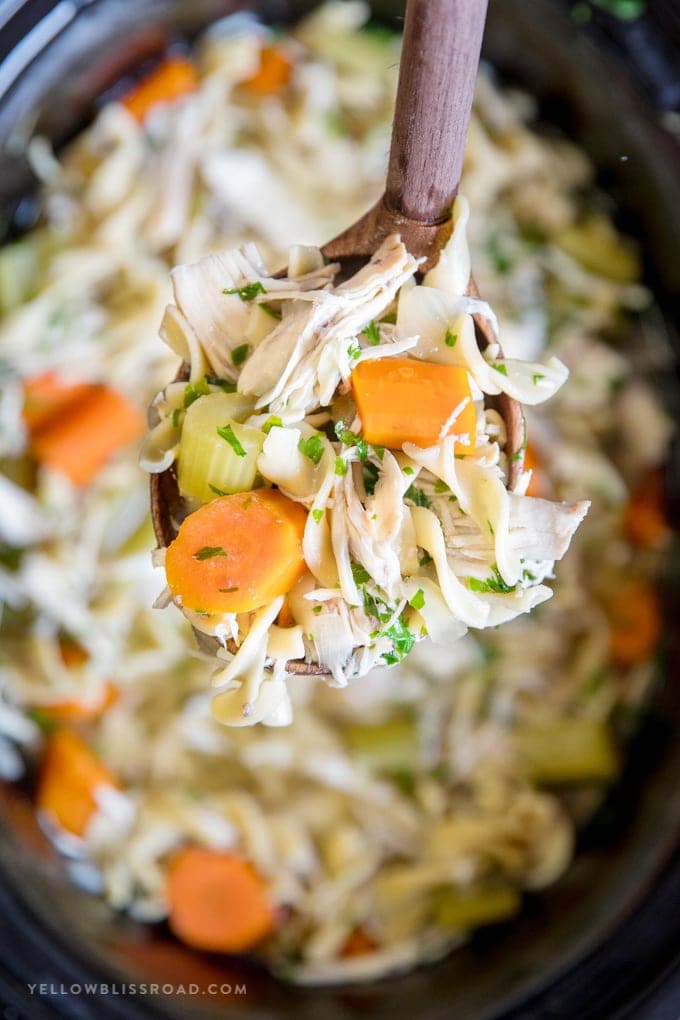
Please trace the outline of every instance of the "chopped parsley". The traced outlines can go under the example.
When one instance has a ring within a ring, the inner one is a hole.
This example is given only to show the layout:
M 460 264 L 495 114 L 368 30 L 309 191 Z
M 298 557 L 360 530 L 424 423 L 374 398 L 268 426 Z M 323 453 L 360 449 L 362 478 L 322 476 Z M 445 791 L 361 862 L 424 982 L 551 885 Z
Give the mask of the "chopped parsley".
M 343 476 L 347 474 L 348 466 L 347 462 L 345 461 L 343 457 L 338 455 L 335 459 L 335 466 L 334 470 L 336 475 Z
M 318 465 L 324 454 L 324 445 L 321 436 L 315 433 L 306 439 L 301 438 L 298 443 L 298 450 L 316 465 Z
M 447 347 L 452 348 L 455 346 L 458 340 L 458 335 L 453 333 L 447 328 L 445 335 L 445 343 Z
M 374 321 L 371 321 L 362 331 L 362 333 L 367 339 L 371 346 L 375 346 L 380 344 L 380 336 L 378 327 Z
M 417 506 L 431 508 L 432 503 L 423 490 L 411 484 L 405 493 L 405 498 L 410 500 Z
M 312 612 L 316 615 L 320 615 L 323 609 L 322 605 L 318 605 L 313 607 Z
M 201 561 L 219 557 L 227 557 L 226 551 L 221 547 L 204 546 L 197 550 L 193 555 L 196 560 Z
M 512 262 L 503 251 L 497 238 L 491 238 L 487 245 L 487 251 L 493 263 L 494 267 L 499 274 L 504 275 L 508 273 L 512 266 Z
M 522 578 L 529 581 L 534 582 L 536 581 L 536 575 L 526 569 L 524 569 L 522 574 Z
M 410 606 L 416 610 L 422 609 L 425 604 L 425 597 L 423 589 L 418 589 L 409 601 Z
M 362 585 L 369 582 L 371 578 L 367 570 L 360 564 L 352 561 L 351 566 L 351 571 L 355 584 Z
M 433 562 L 433 557 L 426 551 L 424 549 L 422 554 L 419 558 L 419 564 L 421 568 L 423 568 L 429 565 Z
M 312 517 L 315 523 L 318 525 L 323 518 L 324 514 L 324 510 L 320 509 L 313 509 L 312 512 Z
M 510 593 L 515 591 L 515 586 L 508 586 L 501 576 L 497 566 L 492 567 L 492 576 L 486 580 L 482 580 L 472 577 L 468 577 L 467 581 L 467 585 L 469 589 L 477 593 L 490 593 L 503 594 Z
M 245 343 L 234 348 L 231 354 L 232 363 L 237 367 L 243 364 L 249 356 L 250 352 L 250 344 Z
M 403 469 L 403 473 L 404 475 L 411 476 L 415 474 L 415 472 L 413 468 L 407 465 Z
M 487 519 L 487 523 L 488 529 L 492 536 L 495 534 L 493 526 L 490 520 Z
M 261 281 L 255 281 L 239 288 L 223 289 L 222 293 L 226 295 L 236 295 L 244 302 L 252 301 L 259 293 L 266 293 L 266 290 Z
M 282 419 L 278 416 L 270 416 L 267 420 L 262 427 L 263 432 L 268 435 L 273 427 L 283 427 Z
M 216 429 L 218 435 L 230 445 L 237 456 L 242 457 L 247 456 L 247 452 L 242 445 L 235 434 L 231 425 L 227 424 L 224 426 Z
M 367 495 L 373 495 L 375 491 L 375 487 L 380 475 L 378 467 L 371 462 L 366 462 L 363 466 L 363 477 L 364 487 Z
M 508 375 L 507 366 L 502 363 L 493 363 L 491 367 L 502 375 L 506 376 Z
M 513 455 L 512 453 L 511 459 L 516 461 L 521 460 L 526 449 L 528 440 L 528 435 L 525 422 L 524 429 L 523 441 L 521 447 Z
M 359 460 L 366 461 L 369 455 L 369 447 L 365 440 L 350 430 L 346 429 L 343 421 L 339 421 L 335 426 L 335 434 L 338 439 L 343 445 L 356 448 Z
M 184 394 L 183 405 L 185 409 L 202 396 L 211 393 L 208 382 L 207 377 L 206 376 L 194 383 L 188 383 L 185 388 Z
M 540 381 L 544 379 L 545 378 L 544 374 L 536 373 L 532 375 L 532 380 L 534 385 L 535 385 Z
M 441 479 L 437 479 L 435 483 L 434 488 L 435 493 L 439 494 L 448 493 L 450 492 L 450 488 L 446 482 Z
M 172 415 L 172 425 L 175 429 L 179 427 L 180 422 L 181 408 L 174 408 Z
M 230 381 L 214 375 L 209 374 L 205 378 L 208 383 L 218 387 L 225 392 L 230 393 L 236 392 L 236 383 Z
M 356 362 L 360 358 L 362 353 L 362 349 L 357 345 L 351 345 L 348 349 L 348 357 L 351 362 Z
M 213 493 L 219 497 L 227 495 L 225 491 L 220 489 L 211 483 L 208 483 L 210 489 Z
M 397 621 L 384 631 L 381 636 L 389 637 L 393 640 L 394 650 L 392 653 L 383 653 L 383 658 L 387 664 L 394 664 L 401 661 L 412 649 L 415 643 L 415 637 L 406 624 L 402 616 L 400 616 Z
M 378 459 L 382 462 L 384 458 L 385 450 L 384 446 L 377 445 L 373 445 L 372 448 L 373 452 Z
M 282 316 L 280 312 L 276 311 L 269 303 L 265 302 L 261 302 L 259 306 L 263 311 L 271 317 L 277 320 L 281 320 Z

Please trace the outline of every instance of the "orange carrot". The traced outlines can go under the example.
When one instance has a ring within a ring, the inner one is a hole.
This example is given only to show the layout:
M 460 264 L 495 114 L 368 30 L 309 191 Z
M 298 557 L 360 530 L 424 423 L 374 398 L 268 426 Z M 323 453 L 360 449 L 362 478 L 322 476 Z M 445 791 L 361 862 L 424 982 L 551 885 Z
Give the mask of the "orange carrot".
M 121 102 L 138 121 L 143 121 L 151 109 L 158 104 L 172 102 L 197 89 L 198 79 L 193 63 L 182 57 L 167 57 L 151 74 L 136 85 L 122 98 Z
M 362 424 L 362 435 L 369 443 L 395 449 L 401 448 L 406 441 L 422 447 L 428 447 L 440 443 L 442 430 L 446 429 L 446 434 L 468 434 L 474 445 L 476 419 L 467 372 L 463 367 L 436 364 L 405 358 L 384 358 L 362 362 L 352 372 L 351 383 Z M 447 423 L 460 404 L 467 400 L 452 424 L 447 429 Z M 470 447 L 460 443 L 455 446 L 458 452 L 469 451 Z
M 277 490 L 263 488 L 252 491 L 219 497 L 188 516 L 181 526 L 177 537 L 167 549 L 165 566 L 168 584 L 173 596 L 181 598 L 182 607 L 198 612 L 219 613 L 249 611 L 260 607 L 290 590 L 303 571 L 302 540 L 307 514 L 303 507 L 289 499 Z
M 146 424 L 143 416 L 124 396 L 109 388 L 100 384 L 88 386 L 85 394 L 63 406 L 59 413 L 51 414 L 31 435 L 30 452 L 39 462 L 62 472 L 77 486 L 87 485 L 118 449 L 145 432 Z
M 661 549 L 670 541 L 671 531 L 665 515 L 665 495 L 662 473 L 656 469 L 647 473 L 633 493 L 624 511 L 622 523 L 624 534 L 631 543 L 639 548 L 654 549 Z
M 244 952 L 252 948 L 273 930 L 275 917 L 264 880 L 249 863 L 233 853 L 215 851 L 198 847 L 189 847 L 177 851 L 170 860 L 167 876 L 167 895 L 169 903 L 169 926 L 176 936 L 192 947 L 204 951 L 228 953 Z
M 292 65 L 285 51 L 281 47 L 265 46 L 260 53 L 260 65 L 258 69 L 252 76 L 241 83 L 242 87 L 257 97 L 279 94 L 289 82 L 292 72 Z
M 526 492 L 528 496 L 547 498 L 549 495 L 549 482 L 542 465 L 541 461 L 533 444 L 528 442 L 525 449 L 524 460 L 524 470 L 532 470 L 532 476 Z
M 649 582 L 642 580 L 630 580 L 613 591 L 609 597 L 606 609 L 610 625 L 610 649 L 613 660 L 619 665 L 626 667 L 643 661 L 653 653 L 661 634 L 662 622 L 661 608 L 656 590 Z
M 350 932 L 340 952 L 342 958 L 354 957 L 364 955 L 374 951 L 377 947 L 377 943 L 366 931 L 362 926 L 358 926 Z
M 48 740 L 37 793 L 37 806 L 65 829 L 78 836 L 83 836 L 90 820 L 97 808 L 95 793 L 98 787 L 119 785 L 113 774 L 96 756 L 78 735 L 68 729 L 59 729 Z
M 55 371 L 47 371 L 24 381 L 24 397 L 23 418 L 29 432 L 33 433 L 46 424 L 51 418 L 56 417 L 70 406 L 89 394 L 93 387 L 91 383 L 79 382 L 64 382 Z
M 286 628 L 293 626 L 295 622 L 292 611 L 289 604 L 289 602 L 286 598 L 282 606 L 277 619 L 277 624 L 279 627 Z
M 74 724 L 91 721 L 97 719 L 119 699 L 120 692 L 117 686 L 108 680 L 104 685 L 100 695 L 96 700 L 86 703 L 72 698 L 37 706 L 51 721 L 62 723 Z

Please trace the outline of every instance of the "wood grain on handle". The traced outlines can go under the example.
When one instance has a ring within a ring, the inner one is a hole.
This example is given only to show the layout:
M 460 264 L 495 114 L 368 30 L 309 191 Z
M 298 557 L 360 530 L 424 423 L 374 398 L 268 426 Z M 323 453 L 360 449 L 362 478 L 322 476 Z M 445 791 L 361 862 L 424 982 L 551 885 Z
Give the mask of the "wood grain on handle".
M 487 0 L 407 0 L 405 29 L 386 189 L 386 202 L 393 210 L 414 220 L 432 223 L 448 215 L 455 197 L 459 181 L 486 16 Z

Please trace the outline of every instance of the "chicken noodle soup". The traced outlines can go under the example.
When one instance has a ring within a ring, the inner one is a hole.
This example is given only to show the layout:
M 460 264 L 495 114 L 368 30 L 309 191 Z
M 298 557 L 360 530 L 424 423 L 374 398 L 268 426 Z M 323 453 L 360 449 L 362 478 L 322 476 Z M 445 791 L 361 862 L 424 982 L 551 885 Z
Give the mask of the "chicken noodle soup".
M 166 470 L 176 458 L 179 491 L 191 511 L 163 556 L 169 594 L 197 630 L 217 638 L 213 684 L 222 689 L 213 700 L 214 717 L 228 725 L 285 725 L 293 718 L 286 680 L 297 659 L 317 663 L 334 687 L 357 681 L 376 667 L 398 665 L 425 636 L 445 650 L 472 629 L 495 627 L 539 606 L 553 593 L 545 583 L 587 510 L 588 502 L 557 502 L 526 494 L 531 469 L 510 492 L 504 419 L 485 405 L 485 398 L 503 393 L 527 405 L 538 405 L 554 395 L 567 379 L 567 367 L 554 355 L 541 362 L 504 358 L 497 342 L 479 351 L 472 312 L 497 325 L 487 303 L 467 295 L 470 261 L 466 233 L 469 204 L 457 198 L 452 235 L 436 265 L 417 283 L 418 260 L 409 254 L 398 235 L 388 236 L 365 266 L 348 279 L 337 283 L 338 264 L 326 264 L 318 247 L 292 246 L 286 276 L 271 276 L 252 244 L 173 269 L 174 304 L 167 308 L 161 334 L 187 363 L 191 382 L 169 384 L 154 401 L 157 420 L 143 448 L 141 462 L 150 471 Z
M 287 684 L 295 718 L 287 727 L 227 727 L 214 720 L 206 675 L 214 665 L 193 652 L 189 625 L 180 612 L 151 608 L 162 583 L 149 562 L 148 477 L 137 465 L 147 404 L 174 374 L 178 357 L 157 341 L 158 325 L 173 297 L 168 269 L 256 241 L 265 266 L 293 264 L 287 244 L 318 245 L 356 219 L 382 191 L 398 58 L 398 38 L 360 28 L 368 12 L 361 3 L 326 4 L 286 36 L 274 36 L 251 21 L 225 21 L 123 103 L 110 103 L 58 159 L 36 138 L 28 153 L 43 182 L 38 227 L 0 251 L 0 458 L 0 684 L 0 772 L 7 781 L 21 777 L 27 757 L 39 763 L 36 809 L 74 881 L 142 923 L 168 920 L 176 936 L 204 950 L 249 951 L 288 980 L 309 983 L 369 979 L 442 955 L 478 926 L 513 917 L 525 891 L 555 882 L 570 862 L 575 831 L 619 774 L 626 735 L 645 702 L 660 625 L 654 578 L 668 537 L 659 474 L 669 433 L 668 419 L 622 342 L 634 316 L 652 300 L 640 283 L 636 247 L 616 231 L 585 154 L 567 142 L 535 131 L 532 99 L 480 75 L 461 187 L 472 208 L 466 231 L 479 289 L 501 320 L 504 357 L 508 361 L 563 362 L 571 377 L 547 404 L 527 408 L 529 495 L 556 501 L 593 500 L 542 606 L 499 628 L 472 629 L 447 649 L 423 640 L 393 669 L 378 668 L 341 690 L 302 675 Z M 479 543 L 480 562 L 489 562 L 490 539 L 424 483 L 422 467 L 413 487 L 455 514 L 454 564 Z M 318 424 L 315 429 L 364 480 L 356 446 L 344 444 Z M 475 425 L 486 422 L 486 445 L 502 447 L 501 424 L 475 411 Z M 215 390 L 192 347 L 193 387 Z M 381 344 L 397 342 L 397 323 L 376 323 Z M 256 448 L 236 413 L 233 434 L 247 452 Z M 262 423 L 264 437 L 287 435 L 292 426 Z M 219 309 L 241 310 L 240 299 L 217 293 Z M 501 583 L 486 569 L 482 583 Z M 478 577 L 467 565 L 457 576 Z

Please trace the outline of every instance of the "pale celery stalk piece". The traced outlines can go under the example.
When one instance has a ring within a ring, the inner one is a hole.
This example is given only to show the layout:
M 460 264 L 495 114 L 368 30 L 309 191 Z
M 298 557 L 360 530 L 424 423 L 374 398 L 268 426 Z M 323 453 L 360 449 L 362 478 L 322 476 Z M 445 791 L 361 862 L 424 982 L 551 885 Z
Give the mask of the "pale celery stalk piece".
M 192 403 L 187 410 L 182 427 L 178 457 L 178 484 L 181 495 L 186 499 L 206 503 L 221 495 L 250 490 L 254 487 L 257 475 L 257 460 L 266 437 L 261 430 L 243 425 L 238 421 L 252 413 L 253 403 L 240 394 L 214 393 L 202 397 Z M 234 439 L 232 443 L 219 434 L 218 429 L 226 430 Z
M 495 884 L 481 885 L 466 889 L 455 886 L 444 886 L 436 890 L 433 895 L 434 921 L 442 927 L 454 930 L 467 930 L 507 920 L 519 912 L 521 904 L 521 897 L 517 889 L 509 885 Z
M 404 715 L 394 715 L 383 722 L 375 724 L 349 723 L 344 730 L 345 739 L 353 755 L 360 760 L 372 771 L 377 773 L 400 772 L 410 773 L 417 768 L 419 750 L 417 729 L 414 718 Z
M 617 751 L 608 724 L 603 721 L 585 718 L 569 718 L 541 723 L 521 724 L 513 730 L 512 739 L 517 750 L 526 763 L 531 781 L 545 785 L 611 781 L 617 776 L 619 765 Z

